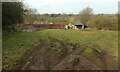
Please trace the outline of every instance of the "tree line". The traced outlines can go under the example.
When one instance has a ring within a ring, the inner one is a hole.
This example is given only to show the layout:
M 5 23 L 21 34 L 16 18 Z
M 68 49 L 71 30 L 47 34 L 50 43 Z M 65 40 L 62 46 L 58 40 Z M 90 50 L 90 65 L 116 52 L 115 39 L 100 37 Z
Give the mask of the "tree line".
M 93 15 L 89 21 L 87 23 L 88 26 L 92 28 L 95 28 L 101 30 L 118 30 L 118 15 L 103 15 L 99 14 L 101 15 Z

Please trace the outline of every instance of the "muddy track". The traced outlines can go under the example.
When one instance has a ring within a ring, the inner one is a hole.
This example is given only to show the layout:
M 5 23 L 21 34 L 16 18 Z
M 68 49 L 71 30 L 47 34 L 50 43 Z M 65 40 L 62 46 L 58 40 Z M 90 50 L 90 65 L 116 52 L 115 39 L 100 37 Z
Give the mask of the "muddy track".
M 48 45 L 43 41 L 45 40 L 40 40 L 40 43 L 37 47 L 34 52 L 34 55 L 30 57 L 33 58 L 28 62 L 26 63 L 22 69 L 22 70 L 26 70 L 24 69 L 29 70 L 35 70 L 44 69 L 42 70 L 48 69 L 48 66 L 45 64 L 47 64 L 45 59 L 46 49 Z
M 107 52 L 100 52 L 95 49 L 93 49 L 93 52 L 89 54 L 85 54 L 84 51 L 86 48 L 83 47 L 78 44 L 73 44 L 65 43 L 56 39 L 52 38 L 48 38 L 50 39 L 50 43 L 45 42 L 44 40 L 40 40 L 40 44 L 37 47 L 33 53 L 35 54 L 31 56 L 31 60 L 30 60 L 26 63 L 22 69 L 23 70 L 115 70 L 117 69 L 117 65 L 115 65 L 114 60 L 114 58 L 106 53 Z

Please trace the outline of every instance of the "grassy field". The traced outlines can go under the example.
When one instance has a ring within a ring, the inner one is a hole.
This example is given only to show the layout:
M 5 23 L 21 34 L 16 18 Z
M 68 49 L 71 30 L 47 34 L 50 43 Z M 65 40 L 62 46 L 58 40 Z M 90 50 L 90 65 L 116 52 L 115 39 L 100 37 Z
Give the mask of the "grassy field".
M 85 30 L 66 30 L 62 29 L 64 30 L 58 29 L 45 29 L 47 30 L 42 30 L 33 32 L 23 33 L 17 33 L 7 36 L 3 37 L 3 61 L 4 59 L 3 64 L 3 68 L 7 68 L 17 63 L 15 62 L 19 60 L 20 60 L 24 54 L 27 50 L 31 50 L 36 46 L 39 44 L 39 40 L 42 39 L 47 41 L 45 42 L 49 42 L 49 37 L 51 37 L 55 38 L 64 42 L 71 43 L 75 44 L 78 43 L 84 47 L 88 48 L 88 50 L 84 51 L 88 53 L 92 51 L 91 50 L 90 48 L 94 48 L 98 50 L 99 51 L 106 51 L 111 55 L 116 56 L 116 60 L 118 57 L 118 32 L 112 31 L 101 31 L 93 30 L 89 31 Z

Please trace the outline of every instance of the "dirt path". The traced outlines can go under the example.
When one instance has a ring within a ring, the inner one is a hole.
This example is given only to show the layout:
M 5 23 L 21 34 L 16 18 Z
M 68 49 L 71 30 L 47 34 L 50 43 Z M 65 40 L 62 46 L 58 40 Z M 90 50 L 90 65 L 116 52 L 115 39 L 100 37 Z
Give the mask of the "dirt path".
M 34 50 L 34 55 L 32 57 L 31 61 L 30 61 L 27 63 L 26 64 L 22 69 L 25 70 L 23 69 L 32 70 L 36 70 L 43 69 L 44 70 L 49 68 L 47 67 L 45 57 L 47 45 L 43 40 L 41 40 L 39 45 L 37 47 L 35 51 Z
M 26 63 L 22 69 L 23 70 L 113 70 L 117 69 L 117 65 L 114 62 L 114 58 L 106 53 L 107 52 L 100 52 L 95 49 L 93 49 L 92 53 L 86 54 L 84 52 L 86 48 L 82 47 L 78 44 L 71 44 L 65 43 L 61 41 L 57 40 L 53 38 L 49 38 L 51 42 L 50 43 L 46 43 L 44 40 L 40 40 L 40 43 L 35 50 L 33 55 L 30 58 L 32 59 L 30 60 Z

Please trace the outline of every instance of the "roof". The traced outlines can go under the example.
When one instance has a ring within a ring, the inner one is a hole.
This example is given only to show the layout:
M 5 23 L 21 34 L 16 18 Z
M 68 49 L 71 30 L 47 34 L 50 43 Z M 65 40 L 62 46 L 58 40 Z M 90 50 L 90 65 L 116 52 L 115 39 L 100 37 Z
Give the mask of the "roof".
M 75 22 L 72 24 L 77 25 L 84 25 L 79 21 Z
M 65 24 L 67 25 L 73 25 L 73 23 L 71 22 L 69 23 Z

